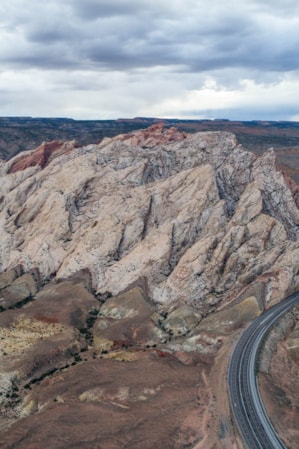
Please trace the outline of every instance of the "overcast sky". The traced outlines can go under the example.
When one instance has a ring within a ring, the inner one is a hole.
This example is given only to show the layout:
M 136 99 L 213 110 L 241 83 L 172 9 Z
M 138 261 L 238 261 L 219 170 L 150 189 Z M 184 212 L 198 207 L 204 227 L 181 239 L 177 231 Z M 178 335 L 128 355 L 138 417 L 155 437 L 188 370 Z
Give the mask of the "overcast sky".
M 251 119 L 274 120 L 299 120 L 299 0 L 45 0 L 0 0 L 0 88 L 1 102 L 0 116 L 30 116 L 67 117 L 81 119 L 101 119 L 142 116 L 154 117 Z

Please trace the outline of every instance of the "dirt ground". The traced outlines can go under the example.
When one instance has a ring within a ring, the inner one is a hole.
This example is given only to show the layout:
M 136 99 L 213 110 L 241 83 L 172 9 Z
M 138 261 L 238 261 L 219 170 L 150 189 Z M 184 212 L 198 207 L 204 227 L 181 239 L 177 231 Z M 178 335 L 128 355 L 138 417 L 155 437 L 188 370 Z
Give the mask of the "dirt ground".
M 270 418 L 281 439 L 285 442 L 286 446 L 290 448 L 294 448 L 298 447 L 299 435 L 299 366 L 298 361 L 294 360 L 287 349 L 285 341 L 283 341 L 278 344 L 277 350 L 272 359 L 269 372 L 268 374 L 259 374 L 259 382 L 263 400 Z

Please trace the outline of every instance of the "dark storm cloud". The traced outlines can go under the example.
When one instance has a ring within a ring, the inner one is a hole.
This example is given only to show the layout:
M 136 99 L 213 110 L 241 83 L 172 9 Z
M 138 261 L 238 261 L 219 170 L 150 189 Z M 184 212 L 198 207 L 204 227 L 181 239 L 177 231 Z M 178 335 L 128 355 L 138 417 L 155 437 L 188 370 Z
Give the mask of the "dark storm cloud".
M 109 0 L 101 0 L 103 1 L 91 0 L 84 1 L 75 0 L 71 2 L 74 9 L 74 13 L 82 19 L 95 20 L 99 18 L 111 17 L 116 16 L 124 16 L 135 15 L 141 12 L 143 12 L 149 2 L 145 2 L 141 0 L 133 1 L 128 2 L 128 1 L 117 0 L 113 1 Z
M 193 110 L 193 92 L 205 91 L 212 81 L 211 91 L 226 93 L 218 97 L 225 103 L 233 92 L 250 89 L 241 82 L 248 79 L 256 86 L 275 89 L 275 85 L 280 83 L 281 95 L 293 96 L 291 84 L 297 85 L 299 66 L 299 6 L 295 0 L 212 0 L 65 0 L 61 2 L 57 0 L 26 0 L 0 0 L 0 68 L 0 88 L 4 87 L 16 95 L 12 101 L 16 104 L 20 95 L 24 95 L 24 110 L 26 114 L 26 92 L 37 90 L 35 102 L 40 109 L 40 94 L 54 109 L 62 94 L 67 114 L 79 110 L 75 103 L 86 102 L 84 109 L 97 108 L 96 94 L 112 115 L 122 107 L 120 113 L 126 110 L 126 104 L 134 103 L 134 110 L 139 107 L 146 110 L 155 103 L 158 109 L 165 106 L 166 114 L 171 108 L 176 108 L 185 95 L 190 103 L 185 109 Z M 201 114 L 210 114 L 210 110 L 203 106 Z M 217 109 L 216 100 L 213 96 L 213 111 Z M 203 96 L 205 102 L 212 101 L 209 97 Z M 134 102 L 127 99 L 135 96 Z
M 68 68 L 85 64 L 109 70 L 125 70 L 142 67 L 150 67 L 162 65 L 185 66 L 187 70 L 198 72 L 233 67 L 277 71 L 294 70 L 299 68 L 298 50 L 299 46 L 299 22 L 286 15 L 296 4 L 290 0 L 287 8 L 279 2 L 274 3 L 262 2 L 260 17 L 254 6 L 258 3 L 249 1 L 246 5 L 252 5 L 252 10 L 241 6 L 235 10 L 229 7 L 217 9 L 204 8 L 205 2 L 189 2 L 189 10 L 187 2 L 163 2 L 110 0 L 66 1 L 57 9 L 58 2 L 50 0 L 44 16 L 38 16 L 41 7 L 34 13 L 36 1 L 28 1 L 28 9 L 32 4 L 32 15 L 16 17 L 12 27 L 23 41 L 21 50 L 11 47 L 9 56 L 0 54 L 2 63 L 13 63 L 21 67 L 63 67 Z

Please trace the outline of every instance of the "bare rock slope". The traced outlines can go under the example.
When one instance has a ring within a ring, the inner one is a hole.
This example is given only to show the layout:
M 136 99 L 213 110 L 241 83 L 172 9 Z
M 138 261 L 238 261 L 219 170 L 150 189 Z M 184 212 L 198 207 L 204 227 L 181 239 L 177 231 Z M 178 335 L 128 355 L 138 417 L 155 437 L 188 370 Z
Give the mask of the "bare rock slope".
M 291 182 L 277 169 L 274 153 L 270 151 L 259 157 L 245 150 L 231 133 L 209 132 L 188 135 L 158 124 L 148 129 L 104 140 L 98 144 L 78 148 L 75 142 L 53 142 L 19 155 L 0 166 L 0 449 L 37 449 L 45 438 L 49 448 L 114 448 L 213 449 L 242 447 L 233 428 L 224 386 L 228 356 L 241 327 L 252 320 L 266 308 L 299 288 L 299 214 L 297 203 L 298 186 Z M 298 360 L 294 342 L 297 334 L 293 332 L 285 344 L 286 357 Z M 285 429 L 293 427 L 286 418 Z
M 0 262 L 2 272 L 21 263 L 26 271 L 37 267 L 43 279 L 53 276 L 64 278 L 84 268 L 88 268 L 92 274 L 93 287 L 99 292 L 118 293 L 142 277 L 146 277 L 151 298 L 167 307 L 183 302 L 204 310 L 207 306 L 231 300 L 252 282 L 260 286 L 265 286 L 267 302 L 273 303 L 298 287 L 298 253 L 299 213 L 292 190 L 283 176 L 276 168 L 273 151 L 259 157 L 244 150 L 230 133 L 210 132 L 187 135 L 155 125 L 148 130 L 104 140 L 101 144 L 80 148 L 64 145 L 63 151 L 57 151 L 57 145 L 52 145 L 56 152 L 46 166 L 32 163 L 35 152 L 23 153 L 1 166 L 1 206 L 0 219 L 1 233 Z

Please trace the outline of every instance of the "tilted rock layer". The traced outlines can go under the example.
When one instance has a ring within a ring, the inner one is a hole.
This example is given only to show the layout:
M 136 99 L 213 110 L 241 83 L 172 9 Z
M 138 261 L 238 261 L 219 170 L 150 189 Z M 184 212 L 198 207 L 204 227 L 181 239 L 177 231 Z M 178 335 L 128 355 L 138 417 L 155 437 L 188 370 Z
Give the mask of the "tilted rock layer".
M 188 135 L 158 124 L 148 129 L 104 140 L 100 144 L 77 148 L 75 142 L 50 142 L 0 165 L 0 449 L 40 449 L 40 440 L 46 440 L 49 449 L 105 447 L 109 448 L 228 449 L 239 446 L 238 437 L 233 428 L 225 385 L 227 364 L 232 347 L 243 325 L 250 322 L 266 308 L 298 289 L 299 280 L 298 209 L 298 187 L 277 170 L 274 152 L 269 152 L 260 157 L 244 150 L 230 133 L 211 132 Z M 297 360 L 298 316 L 293 331 L 284 344 L 285 360 Z M 298 414 L 286 407 L 283 425 L 293 442 L 297 436 L 293 431 Z M 293 405 L 294 390 L 285 392 Z M 282 379 L 286 379 L 285 368 L 280 371 Z
M 163 308 L 170 309 L 185 304 L 198 308 L 200 313 L 206 313 L 217 304 L 225 304 L 243 295 L 266 298 L 266 305 L 275 303 L 297 289 L 299 284 L 299 213 L 294 196 L 294 190 L 276 167 L 275 154 L 270 151 L 259 157 L 239 146 L 233 133 L 209 132 L 187 135 L 158 124 L 147 130 L 103 140 L 100 144 L 76 148 L 74 143 L 62 145 L 58 143 L 21 154 L 0 166 L 1 179 L 0 196 L 0 270 L 4 271 L 21 264 L 27 272 L 37 267 L 43 280 L 55 276 L 59 280 L 86 268 L 92 273 L 93 288 L 99 293 L 110 292 L 114 295 L 119 293 L 142 277 L 146 279 L 149 296 Z

